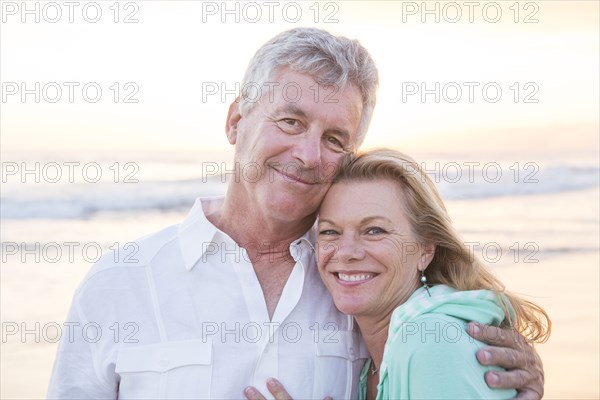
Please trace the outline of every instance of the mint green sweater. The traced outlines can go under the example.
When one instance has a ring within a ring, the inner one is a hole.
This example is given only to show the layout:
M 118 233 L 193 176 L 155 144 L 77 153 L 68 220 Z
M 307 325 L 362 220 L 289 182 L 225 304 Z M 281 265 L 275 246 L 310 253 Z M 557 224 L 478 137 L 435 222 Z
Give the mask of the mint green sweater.
M 430 288 L 431 298 L 424 288 L 420 288 L 411 295 L 407 302 L 395 309 L 392 315 L 380 371 L 377 399 L 505 399 L 514 397 L 517 391 L 492 389 L 487 386 L 484 380 L 484 373 L 491 370 L 499 370 L 500 368 L 483 366 L 478 363 L 475 355 L 477 350 L 485 345 L 469 336 L 466 331 L 466 322 L 475 321 L 491 325 L 499 325 L 504 318 L 504 313 L 500 305 L 500 300 L 496 294 L 488 290 L 459 291 L 444 285 L 437 285 Z M 368 362 L 362 372 L 359 385 L 359 399 L 365 399 L 370 362 Z

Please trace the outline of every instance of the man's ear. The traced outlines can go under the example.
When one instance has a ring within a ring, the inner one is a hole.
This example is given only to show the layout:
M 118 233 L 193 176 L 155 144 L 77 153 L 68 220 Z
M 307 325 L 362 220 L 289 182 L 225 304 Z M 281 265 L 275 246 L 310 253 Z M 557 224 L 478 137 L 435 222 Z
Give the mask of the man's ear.
M 226 124 L 226 133 L 228 140 L 231 145 L 235 144 L 237 140 L 238 124 L 242 117 L 239 108 L 239 98 L 237 98 L 230 105 L 227 117 Z

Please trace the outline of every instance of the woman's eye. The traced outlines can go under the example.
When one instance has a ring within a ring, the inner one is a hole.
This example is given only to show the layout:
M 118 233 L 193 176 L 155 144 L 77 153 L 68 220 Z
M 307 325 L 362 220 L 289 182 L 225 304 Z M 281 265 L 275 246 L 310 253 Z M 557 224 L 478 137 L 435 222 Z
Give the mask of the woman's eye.
M 330 229 L 325 229 L 327 230 L 323 230 L 319 231 L 319 235 L 328 236 L 337 234 L 338 233 L 334 230 Z
M 375 235 L 385 233 L 387 232 L 383 229 L 379 227 L 370 227 L 372 228 L 368 228 L 366 233 L 370 235 Z

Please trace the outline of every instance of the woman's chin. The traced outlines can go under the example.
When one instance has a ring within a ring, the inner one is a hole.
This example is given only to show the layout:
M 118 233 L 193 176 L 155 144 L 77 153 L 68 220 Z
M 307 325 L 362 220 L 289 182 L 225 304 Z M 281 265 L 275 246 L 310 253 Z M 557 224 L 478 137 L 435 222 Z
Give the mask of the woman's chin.
M 340 302 L 335 302 L 336 308 L 341 312 L 345 314 L 354 316 L 357 315 L 362 314 L 360 313 L 364 311 L 366 305 L 354 302 L 346 302 L 338 301 Z

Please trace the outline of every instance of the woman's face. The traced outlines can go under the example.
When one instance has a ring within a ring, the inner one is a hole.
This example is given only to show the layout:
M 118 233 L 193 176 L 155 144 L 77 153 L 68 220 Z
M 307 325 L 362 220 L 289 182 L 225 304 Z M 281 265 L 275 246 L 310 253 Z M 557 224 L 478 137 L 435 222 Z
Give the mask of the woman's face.
M 420 285 L 419 281 L 420 273 L 417 268 L 424 261 L 426 266 L 430 258 L 423 254 L 423 248 L 416 240 L 405 212 L 404 195 L 400 186 L 390 180 L 379 179 L 371 181 L 342 182 L 333 185 L 321 205 L 318 224 L 318 247 L 317 252 L 319 272 L 337 307 L 342 312 L 356 316 L 387 315 L 406 300 Z

